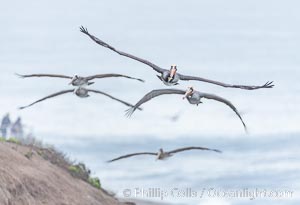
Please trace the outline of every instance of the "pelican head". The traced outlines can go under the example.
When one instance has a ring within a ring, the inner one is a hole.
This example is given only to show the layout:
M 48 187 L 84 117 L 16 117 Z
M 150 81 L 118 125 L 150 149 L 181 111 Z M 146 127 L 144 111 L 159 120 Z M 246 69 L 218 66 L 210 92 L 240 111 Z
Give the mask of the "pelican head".
M 177 66 L 175 65 L 171 65 L 170 72 L 170 76 L 168 78 L 168 82 L 171 82 L 173 79 L 175 75 L 177 70 Z
M 70 83 L 69 84 L 69 85 L 73 84 L 74 81 L 78 79 L 78 75 L 76 73 L 72 78 Z
M 194 88 L 192 87 L 188 87 L 188 89 L 186 91 L 185 95 L 183 96 L 183 100 L 184 99 L 192 95 L 194 91 Z
M 164 152 L 162 148 L 160 148 L 158 152 L 156 160 L 159 160 L 163 158 Z

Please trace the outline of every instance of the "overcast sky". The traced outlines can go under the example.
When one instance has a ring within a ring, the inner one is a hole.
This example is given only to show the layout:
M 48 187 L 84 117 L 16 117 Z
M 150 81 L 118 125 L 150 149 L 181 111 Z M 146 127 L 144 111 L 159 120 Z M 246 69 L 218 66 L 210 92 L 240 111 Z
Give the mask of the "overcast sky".
M 186 136 L 198 138 L 202 136 L 214 138 L 269 137 L 274 135 L 297 134 L 300 130 L 300 99 L 299 95 L 300 57 L 299 1 L 260 0 L 244 1 L 235 0 L 189 1 L 140 1 L 136 0 L 122 1 L 57 1 L 20 1 L 10 0 L 2 3 L 0 9 L 0 67 L 1 71 L 0 90 L 0 114 L 11 113 L 12 120 L 21 115 L 29 130 L 33 129 L 35 135 L 47 142 L 66 142 L 73 139 L 94 138 L 109 142 L 123 140 L 128 141 L 147 138 L 168 139 L 182 138 Z M 204 99 L 204 104 L 193 106 L 179 96 L 162 96 L 143 105 L 144 111 L 135 113 L 130 120 L 124 117 L 125 106 L 102 96 L 92 93 L 90 98 L 80 99 L 70 93 L 41 103 L 22 111 L 18 111 L 17 107 L 28 104 L 40 98 L 58 91 L 70 88 L 66 79 L 20 79 L 13 74 L 50 73 L 72 75 L 86 75 L 106 73 L 119 73 L 146 79 L 145 83 L 124 79 L 99 79 L 92 87 L 135 104 L 148 91 L 165 87 L 157 78 L 155 73 L 150 67 L 119 55 L 94 43 L 78 30 L 81 25 L 87 27 L 89 32 L 117 48 L 148 60 L 164 68 L 169 68 L 171 64 L 177 64 L 179 73 L 203 77 L 228 83 L 258 85 L 263 84 L 267 81 L 274 81 L 275 88 L 251 91 L 225 88 L 194 81 L 180 83 L 176 88 L 183 89 L 192 85 L 196 90 L 213 93 L 227 98 L 240 110 L 250 132 L 246 135 L 238 118 L 226 105 Z M 180 119 L 174 123 L 168 119 L 174 115 L 180 113 Z M 57 140 L 55 136 L 65 136 Z
M 213 135 L 224 133 L 231 135 L 239 135 L 244 134 L 242 126 L 233 112 L 224 105 L 209 101 L 198 107 L 190 105 L 179 96 L 163 96 L 145 104 L 143 112 L 138 112 L 129 120 L 123 117 L 125 107 L 104 97 L 94 94 L 88 99 L 80 99 L 70 94 L 46 101 L 23 111 L 16 111 L 17 106 L 25 105 L 44 96 L 69 87 L 64 79 L 18 79 L 13 73 L 55 73 L 72 75 L 76 73 L 82 75 L 113 72 L 131 75 L 145 79 L 145 84 L 125 79 L 112 79 L 98 80 L 93 88 L 108 92 L 123 99 L 134 103 L 150 90 L 164 87 L 150 67 L 118 55 L 96 44 L 79 32 L 79 26 L 84 25 L 91 33 L 118 48 L 149 60 L 167 69 L 172 64 L 177 64 L 180 73 L 210 78 L 230 83 L 238 83 L 259 85 L 274 79 L 275 89 L 251 91 L 224 88 L 199 82 L 182 82 L 177 88 L 183 89 L 192 84 L 197 90 L 214 93 L 230 99 L 242 113 L 251 134 L 298 132 L 299 113 L 299 83 L 298 79 L 300 59 L 298 54 L 300 42 L 298 23 L 300 19 L 297 8 L 297 1 L 286 1 L 283 6 L 282 1 L 192 1 L 188 2 L 160 1 L 143 2 L 130 0 L 125 2 L 115 1 L 106 2 L 102 1 L 52 1 L 44 2 L 28 1 L 24 2 L 10 1 L 1 6 L 0 19 L 2 27 L 1 38 L 0 58 L 2 79 L 0 83 L 1 95 L 1 114 L 10 111 L 13 117 L 21 115 L 27 123 L 35 128 L 35 133 L 42 134 L 59 132 L 68 135 L 120 135 L 124 136 L 141 135 L 162 135 L 174 137 L 186 133 L 199 133 Z M 179 112 L 183 114 L 177 124 L 170 124 L 165 118 Z

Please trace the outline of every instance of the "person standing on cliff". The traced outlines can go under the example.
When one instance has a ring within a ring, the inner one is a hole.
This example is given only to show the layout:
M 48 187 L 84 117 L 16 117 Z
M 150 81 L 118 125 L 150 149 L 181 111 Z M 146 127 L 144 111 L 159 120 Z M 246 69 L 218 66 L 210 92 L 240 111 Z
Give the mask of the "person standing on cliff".
M 23 136 L 23 126 L 21 122 L 21 118 L 19 116 L 16 121 L 16 122 L 13 123 L 11 127 L 11 136 L 18 138 L 22 138 Z
M 7 131 L 10 125 L 11 125 L 11 121 L 9 115 L 9 113 L 8 113 L 3 117 L 0 128 L 2 136 L 2 137 L 6 138 L 7 134 Z

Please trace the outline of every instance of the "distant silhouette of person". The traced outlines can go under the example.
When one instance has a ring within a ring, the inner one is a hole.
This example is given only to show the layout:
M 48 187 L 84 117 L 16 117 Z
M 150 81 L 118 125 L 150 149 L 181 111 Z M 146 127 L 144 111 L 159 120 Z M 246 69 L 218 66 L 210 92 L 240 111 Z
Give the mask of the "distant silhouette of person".
M 11 135 L 12 137 L 21 138 L 23 137 L 23 126 L 21 122 L 21 118 L 19 116 L 14 124 L 13 122 L 13 125 L 11 127 Z
M 3 117 L 0 128 L 2 136 L 3 137 L 5 137 L 6 139 L 8 129 L 11 124 L 11 119 L 10 121 L 9 113 L 8 113 Z

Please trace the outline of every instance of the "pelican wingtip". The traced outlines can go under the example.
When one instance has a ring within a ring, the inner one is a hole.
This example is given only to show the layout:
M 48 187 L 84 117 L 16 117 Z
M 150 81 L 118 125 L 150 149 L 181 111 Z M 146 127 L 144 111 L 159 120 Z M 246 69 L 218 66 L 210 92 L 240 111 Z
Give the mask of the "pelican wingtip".
M 87 28 L 81 25 L 80 27 L 80 31 L 83 33 L 87 34 L 88 32 Z
M 125 116 L 128 118 L 130 118 L 132 115 L 135 109 L 136 108 L 132 107 L 126 110 L 125 111 Z
M 217 149 L 213 149 L 213 151 L 214 151 L 221 154 L 222 152 L 222 151 Z
M 24 78 L 24 76 L 18 73 L 13 73 L 20 78 Z

